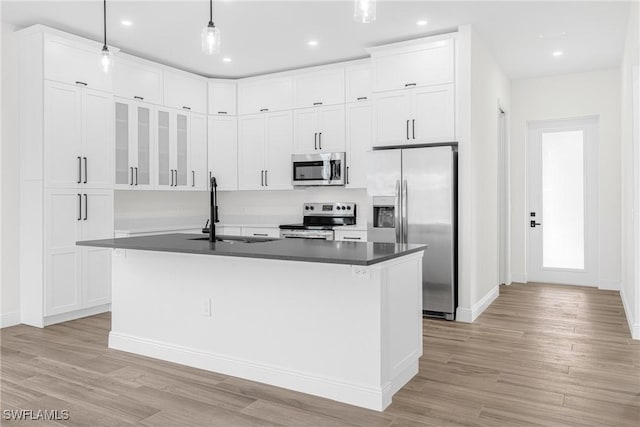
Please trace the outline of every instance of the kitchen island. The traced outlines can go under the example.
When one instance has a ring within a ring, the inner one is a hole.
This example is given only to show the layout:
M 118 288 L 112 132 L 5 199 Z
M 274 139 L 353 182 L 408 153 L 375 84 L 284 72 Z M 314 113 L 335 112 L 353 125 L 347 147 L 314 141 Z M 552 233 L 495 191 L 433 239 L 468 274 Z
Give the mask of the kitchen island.
M 422 353 L 422 258 L 426 245 L 342 242 L 298 239 L 271 240 L 226 238 L 212 244 L 201 235 L 169 234 L 163 235 L 78 242 L 78 245 L 113 248 L 112 325 L 108 347 L 312 394 L 371 409 L 384 410 L 391 402 L 392 396 L 418 372 L 418 360 Z

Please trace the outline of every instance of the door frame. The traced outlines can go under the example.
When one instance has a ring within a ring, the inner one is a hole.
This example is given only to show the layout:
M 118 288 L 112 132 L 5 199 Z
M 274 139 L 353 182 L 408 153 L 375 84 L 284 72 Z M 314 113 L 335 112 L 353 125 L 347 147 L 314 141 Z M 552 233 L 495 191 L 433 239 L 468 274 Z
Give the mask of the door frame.
M 498 147 L 497 154 L 498 176 L 497 190 L 498 198 L 498 207 L 497 205 L 498 217 L 498 280 L 499 284 L 511 285 L 511 270 L 510 253 L 511 249 L 510 240 L 510 229 L 511 225 L 510 208 L 511 204 L 510 197 L 510 164 L 509 160 L 510 154 L 508 140 L 508 117 L 506 111 L 498 101 L 497 120 L 497 141 Z
M 525 233 L 526 237 L 527 265 L 528 282 L 536 281 L 541 282 L 583 286 L 599 286 L 599 268 L 598 203 L 598 143 L 599 115 L 594 115 L 567 118 L 527 121 L 526 150 L 526 177 L 527 185 Z M 584 141 L 584 153 L 585 163 L 584 167 L 585 199 L 585 270 L 578 270 L 548 268 L 543 270 L 556 273 L 565 272 L 565 278 L 561 281 L 536 276 L 533 272 L 534 256 L 532 249 L 530 221 L 529 212 L 533 210 L 532 201 L 534 184 L 533 179 L 534 172 L 531 167 L 532 157 L 541 154 L 534 151 L 534 138 L 539 138 L 540 134 L 545 131 L 550 132 L 576 129 L 578 127 L 587 128 Z

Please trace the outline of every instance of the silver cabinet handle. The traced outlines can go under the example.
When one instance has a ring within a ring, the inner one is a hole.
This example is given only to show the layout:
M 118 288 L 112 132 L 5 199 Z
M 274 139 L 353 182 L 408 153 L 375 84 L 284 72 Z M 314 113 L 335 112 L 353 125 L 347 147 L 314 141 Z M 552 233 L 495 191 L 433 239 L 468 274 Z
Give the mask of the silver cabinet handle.
M 345 176 L 346 184 L 349 184 L 349 166 L 346 167 L 346 172 Z
M 78 201 L 78 215 L 77 219 L 79 222 L 82 218 L 82 205 L 81 194 L 79 193 L 77 193 Z
M 406 124 L 406 138 L 407 140 L 411 139 L 409 137 L 409 121 L 411 120 L 407 119 Z
M 133 185 L 134 181 L 133 172 L 134 174 L 133 170 L 133 167 L 130 167 L 130 185 Z
M 133 168 L 135 169 L 135 186 L 139 185 L 138 184 L 138 167 Z
M 75 84 L 77 84 L 85 86 L 85 87 L 88 86 L 86 82 L 79 81 L 75 81 Z
M 352 237 L 344 236 L 343 239 L 348 240 L 361 240 L 361 237 Z
M 408 189 L 407 180 L 404 181 L 402 188 L 402 204 L 403 202 L 402 211 L 403 237 L 403 243 L 408 243 Z
M 414 140 L 415 138 L 415 119 L 413 119 L 412 122 L 412 136 Z
M 318 133 L 316 133 L 318 132 L 314 133 L 314 150 L 315 150 L 319 149 L 317 147 L 317 141 Z
M 192 187 L 195 187 L 195 172 L 196 171 L 192 170 Z
M 181 107 L 185 110 L 191 110 L 191 107 L 187 106 L 186 106 Z
M 321 138 L 322 136 L 322 132 L 319 132 L 318 137 L 318 145 L 320 150 L 322 150 L 322 142 Z
M 77 156 L 78 164 L 78 178 L 77 182 L 79 185 L 82 181 L 82 172 L 81 157 L 79 156 Z
M 394 213 L 395 231 L 396 243 L 401 243 L 402 235 L 402 224 L 400 220 L 400 200 L 401 196 L 400 191 L 401 183 L 400 185 L 400 180 L 396 180 L 395 193 Z
M 405 87 L 409 87 L 416 86 L 416 83 L 409 83 L 405 84 Z
M 253 236 L 261 236 L 266 237 L 269 235 L 266 233 L 253 233 Z
M 85 220 L 85 222 L 88 218 L 88 196 L 85 192 L 84 196 L 85 202 L 85 212 L 83 220 Z
M 367 99 L 366 95 L 365 97 L 357 97 L 357 101 L 366 100 L 367 100 Z
M 140 100 L 144 100 L 144 97 L 139 96 L 135 96 L 135 94 L 133 98 L 136 99 Z
M 173 169 L 170 169 L 170 172 L 171 182 L 170 186 L 174 186 L 174 178 Z
M 177 177 L 178 177 L 177 172 L 178 172 L 176 168 L 174 171 L 175 177 L 174 182 L 174 186 L 176 187 L 178 186 L 178 182 Z
M 264 182 L 265 187 L 268 186 L 268 170 L 265 170 L 264 175 Z
M 264 170 L 261 170 L 261 186 L 264 186 Z
M 87 157 L 83 157 L 84 165 L 84 179 L 83 183 L 87 183 L 88 168 L 87 167 Z

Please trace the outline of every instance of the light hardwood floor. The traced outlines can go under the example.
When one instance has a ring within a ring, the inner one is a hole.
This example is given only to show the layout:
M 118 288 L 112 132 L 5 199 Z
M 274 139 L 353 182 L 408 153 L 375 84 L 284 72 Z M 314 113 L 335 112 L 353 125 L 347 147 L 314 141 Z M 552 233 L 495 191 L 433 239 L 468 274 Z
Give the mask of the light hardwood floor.
M 420 374 L 394 396 L 392 405 L 382 413 L 358 408 L 328 400 L 240 379 L 107 349 L 107 336 L 110 326 L 110 315 L 100 315 L 39 329 L 21 325 L 1 330 L 1 409 L 68 409 L 71 418 L 62 425 L 85 426 L 136 425 L 155 426 L 347 426 L 447 426 L 451 425 L 516 426 L 525 425 L 640 426 L 640 342 L 631 340 L 618 293 L 590 288 L 533 284 L 515 284 L 500 289 L 500 296 L 474 324 L 424 320 L 424 354 L 420 363 Z M 60 425 L 38 421 L 37 426 Z

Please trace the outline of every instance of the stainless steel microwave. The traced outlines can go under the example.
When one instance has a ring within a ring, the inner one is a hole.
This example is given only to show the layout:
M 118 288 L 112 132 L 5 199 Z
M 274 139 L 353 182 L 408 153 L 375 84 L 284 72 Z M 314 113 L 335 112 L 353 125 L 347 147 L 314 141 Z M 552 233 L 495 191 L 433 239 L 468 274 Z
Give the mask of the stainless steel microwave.
M 292 155 L 292 182 L 294 186 L 345 186 L 345 152 L 334 152 L 332 153 L 321 153 Z

